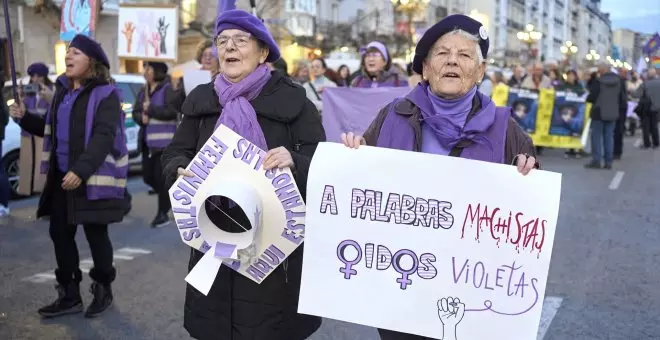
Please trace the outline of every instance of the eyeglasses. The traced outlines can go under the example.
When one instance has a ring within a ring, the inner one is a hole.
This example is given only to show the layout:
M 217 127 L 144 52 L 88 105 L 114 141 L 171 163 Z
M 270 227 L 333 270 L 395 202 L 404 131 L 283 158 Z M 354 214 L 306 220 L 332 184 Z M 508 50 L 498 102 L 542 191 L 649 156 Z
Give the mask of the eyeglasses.
M 232 36 L 220 35 L 216 38 L 216 46 L 220 49 L 226 49 L 229 41 L 231 40 L 236 47 L 246 47 L 249 42 L 252 36 L 248 34 L 237 34 Z

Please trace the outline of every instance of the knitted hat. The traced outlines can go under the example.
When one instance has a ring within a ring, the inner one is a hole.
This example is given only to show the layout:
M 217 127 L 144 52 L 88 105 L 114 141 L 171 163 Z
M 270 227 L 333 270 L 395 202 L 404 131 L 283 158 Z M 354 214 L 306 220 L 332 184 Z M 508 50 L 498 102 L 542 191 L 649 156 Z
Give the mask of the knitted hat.
M 489 46 L 489 38 L 486 28 L 478 21 L 468 16 L 460 14 L 455 14 L 446 17 L 427 30 L 417 44 L 413 61 L 413 69 L 417 74 L 422 74 L 423 66 L 423 62 L 426 58 L 430 50 L 437 40 L 441 38 L 444 34 L 460 29 L 478 37 L 479 41 L 478 43 L 482 54 L 482 58 L 486 60 Z
M 96 60 L 107 67 L 109 70 L 110 66 L 107 56 L 98 42 L 84 35 L 79 34 L 74 37 L 69 46 L 77 49 L 84 53 L 87 56 Z
M 236 29 L 250 33 L 252 36 L 261 41 L 268 47 L 269 51 L 266 62 L 274 62 L 280 58 L 280 51 L 274 39 L 271 34 L 260 19 L 245 11 L 241 10 L 228 10 L 219 15 L 216 21 L 216 31 L 219 35 L 223 31 L 229 29 Z
M 44 64 L 39 62 L 31 64 L 28 68 L 27 72 L 29 76 L 38 75 L 36 76 L 46 77 L 49 73 L 49 67 Z

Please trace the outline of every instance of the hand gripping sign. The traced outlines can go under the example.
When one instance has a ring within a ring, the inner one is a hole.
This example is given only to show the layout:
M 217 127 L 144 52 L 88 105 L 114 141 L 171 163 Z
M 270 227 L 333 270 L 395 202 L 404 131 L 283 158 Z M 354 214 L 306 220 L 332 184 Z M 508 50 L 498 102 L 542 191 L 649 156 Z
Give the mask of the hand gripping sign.
M 264 170 L 262 166 L 267 153 L 222 124 L 204 145 L 187 167 L 195 176 L 178 178 L 169 191 L 177 227 L 183 242 L 205 254 L 187 276 L 186 281 L 205 295 L 210 291 L 218 271 L 223 264 L 258 283 L 262 282 L 303 242 L 305 227 L 305 206 L 290 169 Z M 209 217 L 209 213 L 223 215 L 246 231 L 239 233 L 225 232 L 216 226 Z M 235 207 L 228 209 L 211 199 L 206 205 L 206 199 L 213 196 L 221 196 L 229 199 L 245 213 L 250 229 L 236 220 Z

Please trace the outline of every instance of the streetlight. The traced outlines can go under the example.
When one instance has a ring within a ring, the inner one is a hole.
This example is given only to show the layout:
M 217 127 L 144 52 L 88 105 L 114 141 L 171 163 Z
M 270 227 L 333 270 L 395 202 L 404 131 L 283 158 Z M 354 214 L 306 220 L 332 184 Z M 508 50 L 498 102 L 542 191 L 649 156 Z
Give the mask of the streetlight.
M 411 51 L 414 45 L 414 40 L 412 24 L 414 15 L 425 11 L 431 0 L 390 0 L 395 10 L 401 12 L 407 16 L 408 24 L 408 31 L 410 42 Z
M 570 59 L 571 57 L 572 56 L 578 52 L 578 49 L 576 45 L 574 45 L 571 41 L 567 41 L 560 47 L 561 53 L 562 53 L 566 55 L 567 59 Z
M 530 56 L 535 57 L 535 52 L 533 49 L 534 44 L 542 38 L 543 34 L 535 29 L 534 25 L 530 24 L 527 24 L 524 31 L 519 31 L 517 34 L 517 38 L 522 42 L 526 44 L 528 48 L 528 52 Z
M 590 62 L 594 63 L 601 59 L 599 58 L 601 57 L 596 51 L 592 49 L 585 55 L 585 59 Z M 608 55 L 608 59 L 610 58 Z

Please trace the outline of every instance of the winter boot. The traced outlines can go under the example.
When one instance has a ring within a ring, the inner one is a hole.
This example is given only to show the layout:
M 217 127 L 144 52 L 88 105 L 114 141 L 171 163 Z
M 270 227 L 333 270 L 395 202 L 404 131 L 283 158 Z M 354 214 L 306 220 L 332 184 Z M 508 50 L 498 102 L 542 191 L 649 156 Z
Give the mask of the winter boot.
M 102 284 L 97 282 L 93 282 L 91 286 L 90 291 L 93 295 L 93 299 L 91 303 L 85 312 L 85 318 L 93 318 L 102 315 L 112 304 L 113 300 L 113 296 L 110 284 Z
M 170 221 L 170 219 L 167 213 L 159 212 L 151 223 L 151 227 L 154 228 L 158 228 L 165 227 Z
M 52 303 L 39 309 L 38 312 L 41 316 L 46 318 L 55 317 L 62 315 L 80 313 L 83 309 L 83 305 L 79 289 L 79 284 L 72 282 L 63 286 L 59 284 L 55 286 L 58 293 L 58 298 Z

